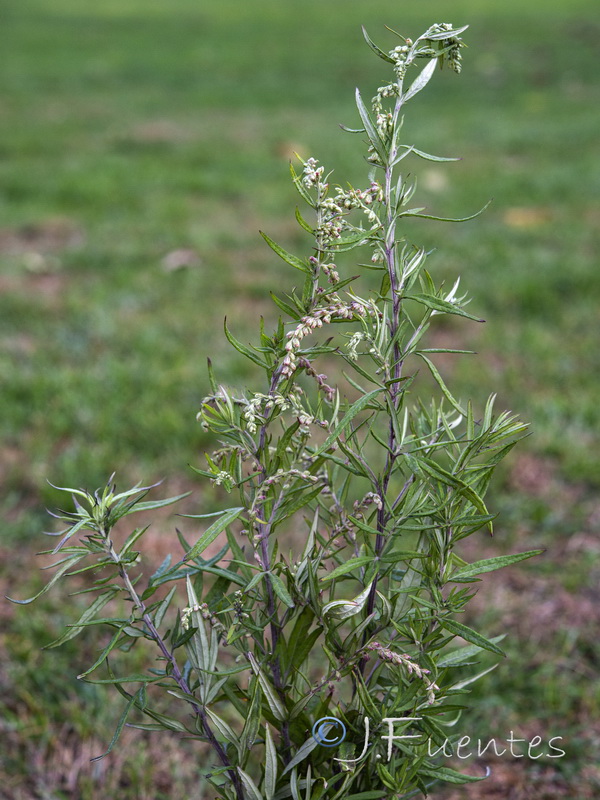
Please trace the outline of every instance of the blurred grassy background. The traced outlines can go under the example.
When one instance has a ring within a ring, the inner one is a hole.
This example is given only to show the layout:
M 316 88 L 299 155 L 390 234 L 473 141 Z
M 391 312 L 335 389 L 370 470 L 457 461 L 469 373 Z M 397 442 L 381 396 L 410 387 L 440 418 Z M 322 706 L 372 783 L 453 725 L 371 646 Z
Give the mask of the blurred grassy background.
M 18 569 L 29 589 L 38 580 L 32 552 L 42 546 L 37 533 L 47 525 L 43 508 L 58 501 L 45 479 L 64 485 L 98 486 L 117 468 L 121 482 L 166 478 L 168 487 L 196 486 L 186 465 L 199 462 L 205 442 L 193 416 L 206 389 L 205 358 L 210 353 L 226 381 L 244 381 L 246 367 L 223 342 L 222 317 L 227 314 L 242 340 L 255 332 L 259 315 L 275 319 L 267 292 L 295 281 L 259 239 L 259 227 L 290 248 L 306 246 L 292 215 L 297 199 L 286 168 L 293 151 L 318 157 L 341 180 L 364 181 L 359 139 L 340 133 L 336 123 L 355 124 L 354 87 L 368 98 L 388 75 L 361 40 L 361 22 L 378 42 L 391 42 L 384 23 L 414 37 L 436 20 L 470 25 L 462 76 L 443 71 L 411 105 L 404 138 L 421 149 L 465 159 L 450 165 L 411 164 L 419 179 L 418 197 L 432 212 L 461 217 L 495 198 L 485 216 L 459 227 L 413 220 L 406 233 L 415 242 L 440 249 L 429 269 L 452 280 L 458 273 L 487 325 L 451 325 L 439 334 L 480 354 L 442 365 L 460 394 L 481 401 L 491 391 L 533 425 L 530 437 L 496 483 L 494 505 L 502 514 L 494 547 L 474 541 L 474 557 L 516 549 L 548 548 L 539 562 L 484 582 L 475 610 L 488 631 L 511 627 L 510 658 L 476 690 L 472 717 L 488 736 L 520 729 L 568 737 L 568 757 L 552 763 L 499 764 L 493 779 L 516 797 L 595 797 L 600 790 L 596 754 L 600 743 L 597 627 L 600 507 L 594 493 L 600 484 L 598 312 L 600 277 L 595 261 L 600 213 L 597 143 L 599 95 L 597 56 L 600 16 L 592 0 L 487 3 L 477 0 L 412 4 L 262 0 L 203 3 L 183 0 L 106 0 L 98 5 L 76 0 L 1 0 L 3 52 L 0 117 L 0 455 L 3 585 L 14 596 Z M 116 797 L 180 797 L 198 779 L 194 768 L 178 765 L 179 745 L 165 755 L 165 743 L 134 736 L 112 766 L 90 768 L 81 740 L 95 737 L 99 753 L 116 716 L 99 693 L 74 681 L 77 649 L 39 653 L 49 631 L 74 616 L 66 603 L 56 596 L 25 611 L 2 607 L 4 653 L 0 668 L 6 750 L 0 797 L 98 797 L 100 777 L 112 769 Z M 168 788 L 175 771 L 181 788 Z M 158 769 L 156 747 L 166 761 Z

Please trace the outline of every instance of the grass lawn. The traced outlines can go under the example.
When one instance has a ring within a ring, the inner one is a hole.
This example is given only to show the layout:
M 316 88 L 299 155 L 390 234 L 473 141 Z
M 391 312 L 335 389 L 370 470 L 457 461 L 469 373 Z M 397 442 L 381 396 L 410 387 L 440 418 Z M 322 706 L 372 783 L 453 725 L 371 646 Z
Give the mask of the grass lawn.
M 486 3 L 481 0 L 412 4 L 278 1 L 106 0 L 98 5 L 80 0 L 0 0 L 4 51 L 0 105 L 0 451 L 3 591 L 23 595 L 38 581 L 32 553 L 43 546 L 38 534 L 47 524 L 44 508 L 59 501 L 46 479 L 62 485 L 99 486 L 116 469 L 121 481 L 166 479 L 167 487 L 197 487 L 187 463 L 199 464 L 206 442 L 194 416 L 207 387 L 206 356 L 211 355 L 225 381 L 242 382 L 249 376 L 221 333 L 225 313 L 239 339 L 248 341 L 258 328 L 258 317 L 277 318 L 267 290 L 291 286 L 295 279 L 265 246 L 258 229 L 296 251 L 306 241 L 293 216 L 296 199 L 286 165 L 295 152 L 315 156 L 343 180 L 364 180 L 358 139 L 339 132 L 338 123 L 356 126 L 355 85 L 368 97 L 387 74 L 362 41 L 361 22 L 382 45 L 391 40 L 383 24 L 417 36 L 435 20 L 470 25 L 462 76 L 443 71 L 410 109 L 405 139 L 423 150 L 464 159 L 448 165 L 410 162 L 419 180 L 418 203 L 447 216 L 463 216 L 494 200 L 482 217 L 458 227 L 415 220 L 405 229 L 408 239 L 436 249 L 429 266 L 452 281 L 459 273 L 486 325 L 468 324 L 441 329 L 438 336 L 479 352 L 441 365 L 461 395 L 482 402 L 490 391 L 532 424 L 532 435 L 513 456 L 496 485 L 493 507 L 501 512 L 496 542 L 473 542 L 474 556 L 544 547 L 544 558 L 483 583 L 475 610 L 489 630 L 510 629 L 509 658 L 474 691 L 470 725 L 490 736 L 520 731 L 565 737 L 567 757 L 544 764 L 500 761 L 492 778 L 506 797 L 593 798 L 600 792 L 596 755 L 600 739 L 597 628 L 600 506 L 594 495 L 600 485 L 598 316 L 600 275 L 595 263 L 600 215 L 597 143 L 599 97 L 597 55 L 600 16 L 592 0 Z M 179 746 L 131 735 L 111 766 L 89 767 L 89 748 L 102 752 L 119 707 L 75 680 L 76 647 L 40 653 L 39 646 L 75 614 L 58 593 L 26 610 L 2 607 L 0 682 L 7 756 L 0 769 L 0 798 L 103 797 L 98 775 L 111 776 L 118 798 L 181 797 L 199 780 L 196 767 L 182 766 Z

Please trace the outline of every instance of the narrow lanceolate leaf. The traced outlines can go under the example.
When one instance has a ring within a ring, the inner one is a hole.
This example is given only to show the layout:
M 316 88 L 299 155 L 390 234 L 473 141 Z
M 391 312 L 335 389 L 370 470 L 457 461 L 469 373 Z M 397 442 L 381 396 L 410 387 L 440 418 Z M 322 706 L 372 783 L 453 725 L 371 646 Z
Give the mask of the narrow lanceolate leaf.
M 299 669 L 314 644 L 320 633 L 319 628 L 311 632 L 309 632 L 315 618 L 314 611 L 307 605 L 297 617 L 285 648 L 281 654 L 282 660 L 286 671 L 293 668 Z
M 301 509 L 307 507 L 312 501 L 315 498 L 323 492 L 323 485 L 318 485 L 314 488 L 310 488 L 303 492 L 300 492 L 296 498 L 285 504 L 275 518 L 274 524 L 278 524 L 282 521 L 291 516 Z
M 482 648 L 474 645 L 465 645 L 442 654 L 437 662 L 437 667 L 456 667 L 469 664 L 476 655 L 480 654 Z M 489 640 L 494 644 L 496 644 L 504 639 L 506 635 L 502 634 Z
M 162 623 L 165 614 L 172 600 L 178 586 L 173 586 L 167 595 L 160 604 L 157 608 L 155 613 L 153 621 L 156 628 L 158 629 Z
M 272 713 L 278 720 L 283 721 L 286 717 L 285 709 L 255 658 L 253 654 L 249 651 L 248 658 L 254 672 L 257 676 Z
M 279 576 L 273 573 L 269 573 L 272 585 L 276 595 L 285 605 L 291 608 L 294 608 L 294 603 L 285 585 Z
M 460 158 L 452 157 L 442 157 L 433 155 L 420 150 L 412 146 L 411 152 L 415 154 L 421 158 L 425 160 L 437 162 L 445 162 L 460 161 Z
M 306 231 L 310 234 L 314 234 L 314 229 L 310 225 L 303 217 L 297 206 L 295 212 L 296 219 L 300 226 Z
M 224 330 L 226 337 L 232 346 L 239 352 L 253 362 L 264 369 L 269 369 L 268 365 L 255 353 L 248 347 L 244 345 L 232 335 L 227 326 L 227 320 L 225 317 L 224 324 Z
M 457 29 L 453 29 L 449 31 L 442 31 L 435 33 L 431 34 L 428 32 L 419 38 L 419 40 L 424 39 L 431 41 L 442 40 L 458 36 L 462 33 L 467 30 L 469 26 L 468 25 Z
M 250 800 L 265 800 L 253 780 L 246 772 L 239 767 L 237 767 L 238 772 L 245 790 L 249 799 Z
M 259 732 L 261 720 L 261 713 L 262 691 L 260 682 L 256 680 L 253 687 L 251 703 L 247 711 L 247 715 L 240 739 L 240 749 L 244 751 L 251 749 Z
M 463 417 L 467 417 L 467 413 L 453 396 L 445 383 L 436 367 L 430 359 L 421 352 L 417 353 L 427 364 L 431 373 L 438 384 L 442 392 L 448 401 L 456 411 L 458 411 Z
M 274 252 L 288 264 L 293 267 L 309 275 L 313 274 L 310 268 L 304 261 L 288 252 L 272 240 L 268 235 L 261 231 L 260 232 L 261 235 Z
M 297 190 L 301 196 L 307 204 L 314 208 L 315 206 L 315 202 L 306 188 L 303 183 L 300 175 L 296 171 L 292 163 L 290 161 L 290 172 L 295 186 Z
M 450 632 L 481 648 L 505 657 L 505 653 L 491 641 L 487 639 L 469 627 L 450 618 L 439 618 L 439 624 Z
M 378 57 L 387 62 L 391 64 L 395 64 L 394 60 L 386 53 L 377 46 L 371 39 L 366 30 L 364 26 L 362 26 L 362 32 L 366 42 L 371 49 L 375 52 Z
M 338 600 L 328 603 L 323 609 L 323 614 L 332 613 L 336 618 L 345 619 L 360 612 L 364 606 L 369 595 L 372 584 L 369 584 L 361 593 L 351 600 Z
M 402 103 L 406 102 L 424 88 L 431 78 L 437 65 L 437 59 L 431 59 L 421 71 L 419 75 L 411 85 L 407 91 L 402 95 Z
M 269 725 L 266 723 L 265 744 L 265 765 L 264 788 L 264 792 L 266 800 L 272 800 L 275 792 L 277 777 L 277 756 Z
M 486 776 L 474 776 L 463 774 L 457 771 L 447 767 L 441 767 L 429 768 L 422 766 L 419 769 L 420 774 L 424 776 L 433 778 L 454 784 L 465 784 L 484 780 Z
M 242 513 L 244 507 L 235 507 L 224 512 L 221 517 L 208 528 L 202 535 L 198 541 L 187 553 L 184 560 L 189 560 L 194 559 L 201 555 L 204 551 L 217 537 L 224 530 Z
M 403 299 L 408 300 L 413 300 L 432 309 L 443 313 L 457 315 L 479 322 L 483 322 L 484 320 L 465 311 L 461 307 L 456 304 L 428 294 L 415 294 L 413 295 L 403 295 Z
M 74 638 L 83 631 L 86 626 L 83 624 L 91 619 L 118 593 L 119 589 L 112 588 L 98 597 L 83 613 L 77 622 L 73 625 L 68 627 L 68 630 L 60 637 L 44 647 L 43 649 L 50 649 L 58 646 Z
M 100 684 L 109 684 L 120 685 L 126 683 L 140 682 L 144 684 L 153 683 L 162 679 L 161 676 L 138 674 L 133 674 L 120 677 L 115 677 L 104 679 L 93 680 L 89 679 L 86 680 L 87 683 Z
M 114 734 L 106 752 L 99 756 L 92 758 L 91 761 L 99 761 L 111 752 L 119 737 L 125 724 L 127 718 L 131 710 L 136 704 L 141 705 L 144 697 L 145 687 L 143 686 L 133 695 L 131 695 L 123 712 L 117 724 Z
M 142 528 L 135 529 L 129 536 L 125 542 L 119 553 L 119 557 L 122 559 L 133 547 L 137 540 L 141 538 L 146 532 L 149 529 L 150 525 L 148 525 Z
M 344 432 L 356 415 L 362 411 L 383 389 L 376 389 L 364 395 L 352 404 L 340 422 L 336 426 L 334 430 L 326 439 L 320 447 L 314 452 L 313 457 L 316 457 L 330 448 L 336 441 L 340 435 Z
M 472 487 L 456 476 L 442 468 L 441 466 L 431 459 L 407 454 L 406 457 L 407 461 L 413 469 L 421 474 L 424 473 L 439 481 L 460 491 L 482 515 L 487 515 L 487 509 L 483 500 Z M 488 524 L 490 532 L 492 532 L 491 520 Z
M 92 665 L 85 671 L 77 676 L 78 679 L 82 679 L 89 674 L 91 674 L 98 666 L 104 662 L 112 650 L 118 643 L 125 627 L 127 627 L 127 622 L 124 622 L 116 631 L 111 639 L 100 655 Z
M 44 594 L 67 572 L 78 562 L 87 555 L 87 552 L 82 552 L 73 557 L 65 559 L 61 564 L 60 569 L 55 573 L 50 581 L 34 596 L 25 600 L 19 600 L 11 598 L 7 596 L 7 599 L 16 604 L 24 605 L 29 604 L 37 599 Z
M 406 211 L 402 212 L 397 216 L 417 216 L 421 218 L 453 223 L 469 221 L 478 217 L 485 211 L 492 201 L 490 200 L 478 211 L 471 215 L 461 218 L 452 218 L 442 217 L 434 215 L 421 213 L 423 208 L 409 209 Z
M 135 512 L 152 510 L 164 507 L 175 503 L 184 498 L 189 496 L 192 492 L 187 492 L 180 495 L 156 501 L 148 501 L 135 504 L 127 513 L 130 514 Z
M 287 765 L 282 775 L 288 774 L 287 773 L 300 763 L 317 747 L 318 743 L 317 739 L 311 735 L 309 739 L 307 739 L 299 749 L 296 754 Z
M 240 748 L 240 738 L 233 730 L 228 723 L 211 710 L 209 707 L 205 707 L 206 712 L 210 718 L 216 730 L 220 733 L 223 738 L 234 746 L 239 754 Z
M 276 305 L 285 313 L 289 315 L 292 319 L 296 320 L 300 319 L 300 315 L 297 309 L 287 303 L 280 298 L 271 291 L 270 294 L 271 298 Z
M 357 87 L 355 95 L 356 97 L 356 104 L 367 135 L 372 145 L 383 163 L 385 163 L 387 156 L 386 148 L 380 137 L 378 132 L 362 99 L 360 92 Z
M 451 581 L 460 581 L 463 579 L 469 579 L 480 574 L 493 571 L 518 562 L 541 554 L 544 550 L 533 550 L 515 554 L 495 557 L 478 561 L 461 568 L 451 576 Z
M 357 557 L 353 557 L 343 564 L 342 564 L 321 579 L 322 582 L 328 581 L 350 572 L 359 567 L 364 566 L 373 562 L 373 556 L 361 556 Z

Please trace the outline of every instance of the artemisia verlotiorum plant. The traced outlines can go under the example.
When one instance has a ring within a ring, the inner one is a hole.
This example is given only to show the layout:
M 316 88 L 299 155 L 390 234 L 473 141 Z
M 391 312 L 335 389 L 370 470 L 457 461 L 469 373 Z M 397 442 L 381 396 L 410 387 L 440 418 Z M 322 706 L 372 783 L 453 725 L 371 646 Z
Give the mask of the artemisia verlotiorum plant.
M 463 28 L 437 23 L 413 41 L 396 34 L 398 44 L 386 53 L 365 36 L 368 44 L 392 74 L 367 105 L 356 91 L 360 127 L 354 131 L 367 146 L 368 178 L 361 188 L 335 186 L 319 162 L 309 157 L 291 177 L 309 212 L 295 212 L 298 223 L 312 240 L 304 255 L 292 255 L 263 234 L 267 243 L 299 279 L 287 295 L 271 295 L 282 315 L 273 333 L 261 329 L 258 344 L 246 347 L 224 326 L 229 342 L 257 368 L 256 388 L 230 389 L 218 381 L 209 362 L 210 391 L 198 415 L 203 427 L 220 442 L 199 474 L 236 498 L 230 508 L 198 517 L 213 517 L 194 544 L 179 536 L 184 555 L 144 580 L 139 563 L 145 528 L 135 529 L 119 547 L 111 530 L 121 518 L 175 501 L 142 502 L 147 487 L 117 493 L 111 482 L 96 493 L 72 489 L 74 509 L 57 515 L 68 524 L 55 548 L 58 569 L 44 591 L 61 579 L 88 571 L 97 579 L 88 589 L 91 605 L 54 645 L 74 637 L 98 620 L 108 603 L 121 597 L 120 614 L 102 620 L 110 632 L 95 663 L 79 676 L 86 681 L 99 669 L 127 700 L 113 744 L 134 707 L 150 719 L 137 728 L 175 731 L 212 745 L 206 778 L 226 800 L 372 800 L 425 794 L 438 781 L 460 782 L 480 779 L 459 774 L 430 753 L 448 740 L 470 682 L 460 670 L 485 650 L 502 655 L 499 645 L 459 621 L 478 575 L 534 555 L 537 550 L 467 563 L 455 552 L 462 539 L 493 526 L 484 498 L 493 470 L 526 430 L 510 413 L 493 414 L 493 395 L 480 415 L 453 395 L 435 366 L 436 353 L 466 352 L 426 346 L 426 333 L 444 315 L 473 319 L 457 289 L 437 285 L 425 266 L 428 253 L 405 240 L 401 225 L 408 218 L 438 219 L 411 205 L 414 187 L 401 170 L 409 160 L 447 161 L 401 142 L 402 122 L 407 103 L 427 86 L 438 65 L 460 72 Z M 141 642 L 150 645 L 148 668 L 143 674 L 119 675 L 117 653 Z M 427 403 L 416 394 L 418 370 L 431 373 L 439 391 Z M 286 533 L 306 530 L 300 552 L 287 553 L 282 546 Z M 155 705 L 157 691 L 171 695 L 173 711 Z M 175 611 L 180 584 L 186 584 L 187 606 Z

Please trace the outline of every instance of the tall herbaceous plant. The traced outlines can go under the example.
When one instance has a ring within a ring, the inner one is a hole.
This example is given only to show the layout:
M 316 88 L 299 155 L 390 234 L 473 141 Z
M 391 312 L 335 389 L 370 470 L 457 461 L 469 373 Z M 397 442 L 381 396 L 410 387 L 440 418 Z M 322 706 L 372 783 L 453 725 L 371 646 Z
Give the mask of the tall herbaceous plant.
M 367 104 L 357 89 L 357 142 L 366 144 L 367 177 L 360 187 L 337 184 L 314 157 L 292 168 L 292 178 L 305 207 L 295 217 L 311 241 L 301 255 L 291 254 L 263 234 L 268 246 L 289 266 L 290 290 L 272 298 L 281 313 L 277 328 L 247 347 L 225 326 L 226 338 L 257 368 L 253 388 L 227 388 L 209 363 L 210 393 L 203 401 L 198 420 L 219 442 L 198 473 L 232 497 L 227 509 L 197 516 L 202 532 L 195 544 L 178 535 L 183 554 L 175 564 L 169 557 L 149 579 L 143 575 L 140 556 L 145 526 L 113 539 L 113 527 L 121 518 L 178 500 L 144 501 L 148 486 L 117 492 L 111 481 L 96 493 L 70 489 L 75 509 L 56 514 L 66 525 L 54 550 L 57 570 L 40 595 L 62 578 L 89 573 L 85 590 L 90 606 L 51 648 L 102 622 L 105 634 L 97 660 L 78 677 L 113 684 L 126 701 L 109 752 L 126 722 L 145 730 L 170 730 L 210 745 L 205 778 L 226 800 L 292 800 L 404 798 L 426 793 L 440 781 L 461 782 L 480 779 L 459 774 L 435 750 L 456 740 L 456 720 L 478 668 L 464 671 L 484 649 L 502 655 L 497 639 L 488 639 L 460 621 L 478 575 L 534 555 L 538 550 L 468 563 L 455 552 L 462 539 L 493 527 L 484 499 L 493 470 L 526 430 L 510 413 L 493 414 L 493 394 L 482 412 L 456 398 L 436 368 L 436 354 L 467 352 L 427 346 L 427 333 L 444 314 L 475 320 L 457 286 L 437 284 L 427 268 L 427 252 L 404 239 L 402 225 L 405 218 L 439 219 L 410 204 L 414 186 L 406 179 L 405 164 L 416 160 L 445 161 L 402 141 L 402 121 L 408 102 L 428 85 L 439 65 L 460 73 L 463 29 L 436 23 L 414 41 L 396 34 L 398 44 L 385 53 L 364 33 L 368 45 L 389 69 L 390 78 Z M 119 652 L 143 646 L 147 671 L 131 675 L 119 671 Z M 417 376 L 428 371 L 436 382 L 436 395 L 427 401 L 416 394 Z M 368 271 L 376 291 L 363 288 L 361 278 Z M 342 270 L 350 251 L 355 251 L 355 266 Z M 302 543 L 294 553 L 287 550 L 290 541 Z

